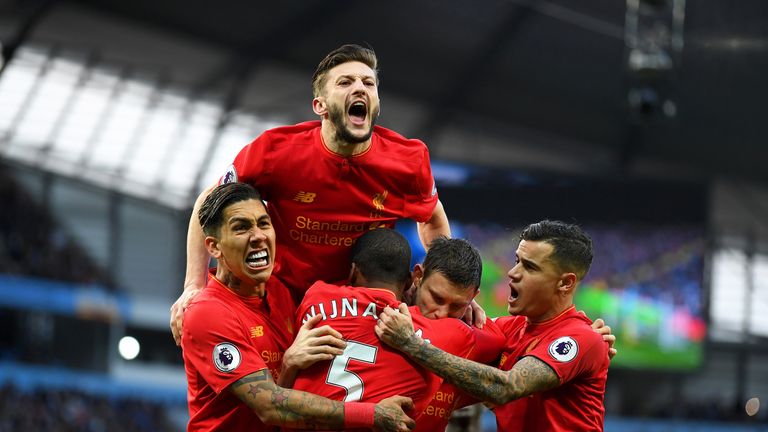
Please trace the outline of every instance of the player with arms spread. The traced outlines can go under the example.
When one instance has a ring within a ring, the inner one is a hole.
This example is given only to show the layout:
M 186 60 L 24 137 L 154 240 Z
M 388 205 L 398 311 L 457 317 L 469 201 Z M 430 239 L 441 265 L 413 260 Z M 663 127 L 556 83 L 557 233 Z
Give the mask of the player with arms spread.
M 517 263 L 509 272 L 510 282 L 509 313 L 514 316 L 496 320 L 509 342 L 498 369 L 453 356 L 425 343 L 415 336 L 407 308 L 401 304 L 398 312 L 386 307 L 375 330 L 385 342 L 405 352 L 412 358 L 468 393 L 484 401 L 497 405 L 496 412 L 499 431 L 535 430 L 540 431 L 602 431 L 604 415 L 603 401 L 609 360 L 608 346 L 590 326 L 591 322 L 575 310 L 573 303 L 574 290 L 590 267 L 593 253 L 591 238 L 578 227 L 560 222 L 542 221 L 523 230 L 517 252 Z
M 290 293 L 280 281 L 271 277 L 275 254 L 275 233 L 269 216 L 257 192 L 249 185 L 235 183 L 218 186 L 206 199 L 199 211 L 200 224 L 206 232 L 205 245 L 211 255 L 218 260 L 219 265 L 204 291 L 190 304 L 182 338 L 183 354 L 188 383 L 188 396 L 190 416 L 188 431 L 272 430 L 267 425 L 287 426 L 305 429 L 375 428 L 379 430 L 406 431 L 413 427 L 413 421 L 402 411 L 411 407 L 409 398 L 395 397 L 374 404 L 338 402 L 300 391 L 283 388 L 274 382 L 280 370 L 283 353 L 293 338 L 292 326 L 294 306 Z M 306 334 L 315 320 L 302 328 L 299 334 Z M 332 339 L 339 334 L 328 331 L 327 338 Z

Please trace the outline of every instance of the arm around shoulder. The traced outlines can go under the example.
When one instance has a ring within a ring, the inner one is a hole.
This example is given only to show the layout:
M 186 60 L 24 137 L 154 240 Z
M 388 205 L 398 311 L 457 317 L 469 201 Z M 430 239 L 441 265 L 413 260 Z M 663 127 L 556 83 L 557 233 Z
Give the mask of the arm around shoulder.
M 383 400 L 377 404 L 335 401 L 305 392 L 282 388 L 275 383 L 267 370 L 262 369 L 238 380 L 230 386 L 230 391 L 254 411 L 261 421 L 266 424 L 305 429 L 344 429 L 373 428 L 377 430 L 405 432 L 411 430 L 416 424 L 403 411 L 413 407 L 409 398 L 394 397 Z

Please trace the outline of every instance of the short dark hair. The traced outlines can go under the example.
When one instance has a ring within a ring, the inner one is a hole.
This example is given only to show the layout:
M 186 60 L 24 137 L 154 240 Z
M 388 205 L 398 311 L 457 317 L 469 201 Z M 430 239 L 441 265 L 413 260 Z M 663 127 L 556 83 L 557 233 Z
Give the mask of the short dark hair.
M 408 281 L 411 275 L 410 271 L 411 251 L 410 245 L 405 237 L 394 229 L 381 228 L 368 231 L 358 238 L 352 247 L 351 260 L 366 279 L 392 283 L 400 283 Z
M 576 273 L 580 281 L 587 273 L 591 265 L 593 257 L 593 247 L 591 239 L 579 226 L 558 221 L 544 220 L 540 222 L 531 224 L 523 230 L 520 236 L 520 240 L 545 242 L 553 246 L 551 257 L 552 261 L 563 270 Z
M 372 49 L 363 47 L 355 44 L 345 44 L 329 53 L 318 65 L 313 75 L 312 81 L 313 95 L 315 97 L 319 96 L 325 84 L 326 73 L 331 69 L 341 64 L 355 61 L 363 63 L 372 69 L 378 77 L 378 68 L 377 70 L 378 61 L 375 53 Z
M 211 193 L 205 199 L 198 212 L 198 219 L 203 230 L 206 235 L 217 235 L 220 227 L 223 222 L 223 214 L 227 207 L 237 202 L 254 199 L 262 202 L 258 191 L 248 184 L 235 182 L 222 184 L 213 189 Z
M 482 275 L 482 261 L 479 251 L 466 240 L 457 238 L 438 237 L 431 242 L 423 264 L 425 279 L 434 272 L 438 272 L 451 282 L 469 288 L 479 289 Z

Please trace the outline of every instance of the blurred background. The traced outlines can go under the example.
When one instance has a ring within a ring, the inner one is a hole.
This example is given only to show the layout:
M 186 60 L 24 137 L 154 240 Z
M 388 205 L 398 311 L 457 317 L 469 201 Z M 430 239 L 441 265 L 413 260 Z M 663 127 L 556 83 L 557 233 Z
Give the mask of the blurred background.
M 267 128 L 313 119 L 310 79 L 316 65 L 326 53 L 344 43 L 370 44 L 380 57 L 381 125 L 428 143 L 439 192 L 457 236 L 468 238 L 480 248 L 485 263 L 480 301 L 492 315 L 506 315 L 507 279 L 521 227 L 544 218 L 578 222 L 595 238 L 594 266 L 578 293 L 577 306 L 593 317 L 604 317 L 619 339 L 605 398 L 607 431 L 768 431 L 768 144 L 768 1 L 656 0 L 352 1 L 253 2 L 235 1 L 0 0 L 0 430 L 183 431 L 187 418 L 182 360 L 168 329 L 169 307 L 182 290 L 187 223 L 196 194 L 222 174 L 239 149 Z M 765 406 L 749 415 L 744 407 L 755 397 Z M 483 429 L 494 430 L 492 417 L 485 417 Z M 413 222 L 398 227 L 412 236 Z

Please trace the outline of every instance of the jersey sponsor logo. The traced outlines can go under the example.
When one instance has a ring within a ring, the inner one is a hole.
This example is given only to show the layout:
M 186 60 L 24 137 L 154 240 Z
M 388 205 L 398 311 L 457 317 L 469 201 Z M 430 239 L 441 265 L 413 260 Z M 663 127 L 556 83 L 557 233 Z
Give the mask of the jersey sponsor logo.
M 253 338 L 260 337 L 264 335 L 263 326 L 256 326 L 250 328 L 250 334 L 251 338 Z
M 213 350 L 213 361 L 215 366 L 219 371 L 227 373 L 234 371 L 241 363 L 241 354 L 234 344 L 228 342 L 224 342 L 216 345 Z
M 224 175 L 221 179 L 220 184 L 225 184 L 238 182 L 238 177 L 235 166 L 234 165 L 230 165 Z
M 578 352 L 578 345 L 572 337 L 568 336 L 564 336 L 557 339 L 550 344 L 548 348 L 549 354 L 556 360 L 562 362 L 569 362 L 577 356 Z
M 294 196 L 293 200 L 298 202 L 307 203 L 312 203 L 316 197 L 316 193 L 310 192 L 300 191 Z

